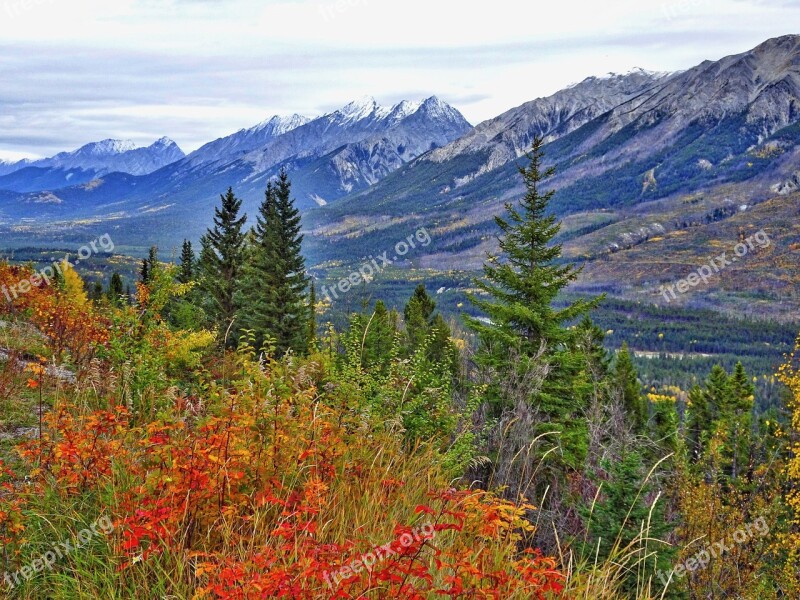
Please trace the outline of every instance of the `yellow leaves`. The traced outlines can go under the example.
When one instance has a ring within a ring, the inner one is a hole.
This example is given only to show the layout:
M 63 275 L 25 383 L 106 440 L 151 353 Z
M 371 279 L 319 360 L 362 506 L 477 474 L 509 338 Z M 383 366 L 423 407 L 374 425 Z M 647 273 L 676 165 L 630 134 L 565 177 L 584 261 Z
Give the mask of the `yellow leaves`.
M 793 354 L 787 358 L 787 362 L 781 366 L 777 374 L 778 379 L 791 390 L 792 396 L 788 404 L 793 413 L 791 421 L 795 436 L 800 430 L 800 370 L 793 368 L 800 353 L 800 338 L 798 338 Z M 790 557 L 786 562 L 788 572 L 792 569 L 791 565 L 800 561 L 800 536 L 793 534 L 780 535 L 780 547 Z M 800 483 L 800 443 L 793 443 L 791 447 L 792 457 L 788 463 L 785 470 L 790 486 L 795 487 Z M 792 509 L 794 526 L 800 525 L 800 496 L 796 493 L 791 493 L 786 496 L 786 502 Z M 796 580 L 796 575 L 787 572 L 790 581 L 795 585 L 800 585 Z
M 673 403 L 676 401 L 675 397 L 667 395 L 652 393 L 648 393 L 647 396 L 650 402 L 654 404 L 663 402 L 668 403 Z
M 199 366 L 201 359 L 201 351 L 209 347 L 214 343 L 215 337 L 213 333 L 209 331 L 182 331 L 175 333 L 166 330 L 158 332 L 159 336 L 166 336 L 170 339 L 164 340 L 160 340 L 159 345 L 163 344 L 165 357 L 167 360 L 176 365 L 188 368 Z
M 64 282 L 64 290 L 66 298 L 74 305 L 78 307 L 85 307 L 89 305 L 89 300 L 85 290 L 84 282 L 67 261 L 62 261 L 61 266 Z

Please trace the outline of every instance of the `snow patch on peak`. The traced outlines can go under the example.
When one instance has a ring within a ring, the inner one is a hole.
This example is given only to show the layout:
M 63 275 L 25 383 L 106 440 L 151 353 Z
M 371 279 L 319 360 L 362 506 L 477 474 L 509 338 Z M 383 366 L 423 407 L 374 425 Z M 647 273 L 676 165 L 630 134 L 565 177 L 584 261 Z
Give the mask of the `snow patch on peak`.
M 260 123 L 251 129 L 251 131 L 262 131 L 266 130 L 273 135 L 281 135 L 290 131 L 309 122 L 309 118 L 298 114 L 294 114 L 290 116 L 282 116 L 276 115 Z
M 349 103 L 342 108 L 332 113 L 345 122 L 354 122 L 362 120 L 376 114 L 379 115 L 387 110 L 378 104 L 374 97 L 370 96 L 364 96 Z
M 150 147 L 152 148 L 161 147 L 165 147 L 174 145 L 177 146 L 176 142 L 170 138 L 166 136 L 164 136 L 155 141 Z
M 399 121 L 417 112 L 423 103 L 406 100 L 403 100 L 391 108 L 389 115 L 389 119 L 393 121 Z
M 137 148 L 136 144 L 130 140 L 107 139 L 97 142 L 86 144 L 71 154 L 87 153 L 97 156 L 110 156 L 124 153 L 133 150 Z

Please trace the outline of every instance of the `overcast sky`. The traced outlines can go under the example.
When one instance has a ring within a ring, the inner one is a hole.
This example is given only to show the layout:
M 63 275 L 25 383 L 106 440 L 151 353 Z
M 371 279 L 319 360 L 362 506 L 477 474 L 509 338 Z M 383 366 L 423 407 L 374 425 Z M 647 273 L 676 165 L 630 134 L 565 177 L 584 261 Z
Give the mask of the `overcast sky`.
M 143 146 L 166 134 L 188 152 L 211 140 L 279 114 L 321 115 L 363 95 L 372 95 L 382 104 L 437 95 L 457 108 L 474 124 L 536 97 L 545 96 L 587 76 L 643 68 L 661 71 L 685 69 L 705 60 L 746 51 L 768 38 L 800 31 L 800 2 L 793 0 L 617 0 L 602 2 L 583 0 L 498 0 L 467 2 L 454 0 L 89 0 L 0 0 L 0 158 L 46 156 L 104 138 L 130 139 Z

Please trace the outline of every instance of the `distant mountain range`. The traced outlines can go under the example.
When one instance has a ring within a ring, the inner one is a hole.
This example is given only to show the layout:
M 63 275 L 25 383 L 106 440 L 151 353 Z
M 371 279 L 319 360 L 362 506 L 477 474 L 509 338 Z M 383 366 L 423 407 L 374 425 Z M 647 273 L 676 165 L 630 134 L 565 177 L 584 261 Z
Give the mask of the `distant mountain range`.
M 145 164 L 139 151 L 156 149 L 160 142 L 147 149 L 134 149 L 127 143 L 106 141 L 39 161 L 3 165 L 0 189 L 0 221 L 10 226 L 34 218 L 44 231 L 54 232 L 61 224 L 68 231 L 75 222 L 113 222 L 128 244 L 172 244 L 179 236 L 196 237 L 204 228 L 219 194 L 231 185 L 244 200 L 247 211 L 254 212 L 268 180 L 284 168 L 290 171 L 299 206 L 304 209 L 321 206 L 355 191 L 366 189 L 396 169 L 431 150 L 447 144 L 471 130 L 471 126 L 457 110 L 433 96 L 420 102 L 404 101 L 390 107 L 381 106 L 369 96 L 350 103 L 340 109 L 314 119 L 296 115 L 275 118 L 207 144 L 185 157 L 175 146 L 171 158 L 161 165 Z M 27 234 L 37 235 L 34 231 L 24 228 Z M 145 231 L 150 241 L 138 234 Z
M 0 188 L 12 191 L 38 191 L 79 184 L 115 172 L 120 172 L 135 175 L 147 175 L 184 157 L 183 151 L 170 138 L 164 137 L 147 147 L 141 148 L 128 140 L 117 140 L 109 139 L 88 144 L 72 152 L 62 152 L 52 157 L 36 160 L 23 159 L 17 162 L 0 161 Z
M 353 261 L 420 226 L 429 227 L 436 241 L 418 265 L 439 270 L 477 268 L 494 243 L 493 216 L 524 192 L 516 169 L 535 135 L 546 137 L 546 160 L 558 169 L 549 186 L 557 191 L 551 207 L 564 221 L 563 240 L 568 257 L 616 262 L 633 247 L 640 253 L 645 242 L 655 251 L 696 223 L 717 227 L 743 219 L 735 215 L 777 196 L 778 202 L 794 203 L 800 183 L 800 36 L 791 35 L 767 41 L 749 52 L 703 63 L 680 73 L 656 73 L 640 70 L 585 79 L 549 97 L 533 100 L 473 128 L 456 109 L 436 98 L 384 107 L 368 96 L 313 120 L 299 115 L 277 117 L 208 144 L 184 157 L 173 143 L 173 158 L 157 151 L 147 160 L 123 143 L 104 142 L 35 163 L 0 165 L 0 226 L 6 244 L 48 243 L 80 237 L 90 230 L 116 232 L 119 243 L 142 251 L 152 243 L 174 249 L 184 237 L 196 239 L 209 223 L 218 195 L 230 186 L 244 199 L 247 212 L 254 213 L 267 181 L 282 168 L 289 170 L 308 233 L 306 246 L 311 264 L 322 265 Z M 607 286 L 611 280 L 589 265 L 590 285 Z

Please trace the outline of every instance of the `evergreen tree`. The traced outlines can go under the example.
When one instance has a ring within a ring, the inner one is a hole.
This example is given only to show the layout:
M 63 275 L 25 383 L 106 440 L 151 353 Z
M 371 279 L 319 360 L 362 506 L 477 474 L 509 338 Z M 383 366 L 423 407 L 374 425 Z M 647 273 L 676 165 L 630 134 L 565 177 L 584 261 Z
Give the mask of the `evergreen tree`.
M 140 270 L 140 282 L 146 285 L 150 280 L 150 274 L 149 263 L 147 259 L 143 259 L 141 263 Z
M 706 380 L 704 394 L 705 398 L 710 411 L 710 416 L 712 421 L 716 420 L 720 415 L 720 413 L 730 401 L 732 393 L 729 377 L 724 368 L 720 364 L 715 364 Z
M 265 347 L 273 348 L 278 328 L 277 286 L 279 285 L 276 266 L 279 244 L 277 223 L 278 219 L 274 187 L 271 181 L 267 184 L 264 199 L 260 205 L 255 225 L 248 231 L 245 262 L 242 270 L 241 283 L 236 296 L 236 303 L 240 306 L 237 330 L 251 332 L 255 348 L 260 350 Z
M 224 335 L 234 319 L 236 313 L 235 296 L 236 288 L 242 265 L 245 235 L 242 230 L 246 220 L 246 215 L 240 216 L 241 202 L 230 187 L 225 195 L 221 195 L 221 205 L 215 209 L 214 224 L 201 239 L 201 254 L 199 264 L 201 287 L 209 301 L 205 308 L 208 315 Z
M 720 408 L 720 419 L 722 428 L 729 436 L 729 446 L 724 453 L 731 479 L 735 481 L 746 464 L 749 454 L 751 437 L 752 415 L 755 389 L 748 376 L 741 362 L 736 363 L 733 374 L 729 378 L 730 395 L 727 400 Z
M 410 351 L 413 352 L 425 339 L 429 332 L 436 304 L 427 293 L 424 284 L 419 284 L 416 288 L 408 302 L 404 308 L 404 321 L 409 344 Z M 449 338 L 449 326 L 447 330 Z
M 699 385 L 695 385 L 690 390 L 688 394 L 687 421 L 687 429 L 691 451 L 691 458 L 692 462 L 698 462 L 704 453 L 705 445 L 707 441 L 707 434 L 711 426 L 712 418 L 711 408 L 709 407 L 706 395 L 703 390 Z
M 103 287 L 101 281 L 96 281 L 93 285 L 92 289 L 90 293 L 90 298 L 93 302 L 98 303 L 102 299 L 103 295 Z
M 593 323 L 588 316 L 584 316 L 575 329 L 574 343 L 572 349 L 576 356 L 582 357 L 581 366 L 574 379 L 572 396 L 577 400 L 579 405 L 589 406 L 594 401 L 600 404 L 605 404 L 608 398 L 609 360 L 606 351 L 603 346 L 605 335 L 603 331 Z
M 451 338 L 451 331 L 450 327 L 439 312 L 433 318 L 430 326 L 428 330 L 429 343 L 426 354 L 428 361 L 434 365 L 439 364 L 444 365 L 451 373 L 455 375 L 458 368 L 458 360 L 459 354 L 457 349 Z
M 124 292 L 122 279 L 119 273 L 114 272 L 111 278 L 107 295 L 110 303 L 118 307 L 122 303 Z
M 622 346 L 617 354 L 614 370 L 614 385 L 620 395 L 623 407 L 635 432 L 639 433 L 644 430 L 647 419 L 647 406 L 641 392 L 641 385 L 626 342 L 623 342 Z
M 275 184 L 268 183 L 265 198 L 260 207 L 256 226 L 252 231 L 247 263 L 239 296 L 242 309 L 240 329 L 254 331 L 257 345 L 267 338 L 273 340 L 276 352 L 279 356 L 291 351 L 300 355 L 308 350 L 309 336 L 308 300 L 306 296 L 308 281 L 305 271 L 305 262 L 301 252 L 303 237 L 300 233 L 301 219 L 291 194 L 291 184 L 285 169 L 281 171 Z
M 142 262 L 140 270 L 140 278 L 142 284 L 148 285 L 153 279 L 155 270 L 159 267 L 158 256 L 158 248 L 152 245 L 148 253 L 148 258 L 144 259 Z
M 280 170 L 275 189 L 275 203 L 277 216 L 276 231 L 279 243 L 276 254 L 278 259 L 274 266 L 273 277 L 278 283 L 276 294 L 278 313 L 277 349 L 280 353 L 291 349 L 296 353 L 304 353 L 307 347 L 307 311 L 308 301 L 306 295 L 308 280 L 305 269 L 305 260 L 302 253 L 301 217 L 291 195 L 291 184 L 285 169 Z
M 575 301 L 560 309 L 554 308 L 553 304 L 558 294 L 579 275 L 579 270 L 568 264 L 560 264 L 561 246 L 552 242 L 561 226 L 547 210 L 554 192 L 540 192 L 542 181 L 555 173 L 553 168 L 543 169 L 543 139 L 535 138 L 529 166 L 519 168 L 527 191 L 518 208 L 509 202 L 506 206 L 507 216 L 494 219 L 501 232 L 499 241 L 500 255 L 491 255 L 484 267 L 484 277 L 474 282 L 483 295 L 470 297 L 473 304 L 488 316 L 489 323 L 468 317 L 467 323 L 478 336 L 479 347 L 476 357 L 478 364 L 495 372 L 495 383 L 489 390 L 489 401 L 495 417 L 510 403 L 503 396 L 499 382 L 509 370 L 526 371 L 532 367 L 531 361 L 542 351 L 540 359 L 550 365 L 543 386 L 529 400 L 549 423 L 542 423 L 541 431 L 560 431 L 564 461 L 575 469 L 580 467 L 585 451 L 585 422 L 580 418 L 583 408 L 572 397 L 573 381 L 580 369 L 582 360 L 572 349 L 575 333 L 568 325 L 597 305 L 601 299 Z M 512 353 L 519 358 L 514 365 L 509 357 Z
M 177 278 L 180 283 L 186 284 L 194 280 L 195 276 L 195 263 L 196 261 L 191 242 L 188 240 L 184 240 L 180 259 L 180 269 Z
M 649 576 L 654 576 L 658 569 L 669 570 L 671 552 L 667 543 L 658 541 L 664 538 L 671 528 L 665 517 L 664 500 L 659 500 L 650 510 L 654 501 L 651 492 L 652 485 L 645 481 L 646 470 L 642 455 L 636 451 L 627 451 L 614 461 L 604 460 L 603 467 L 607 473 L 607 479 L 603 481 L 599 499 L 591 506 L 582 506 L 580 512 L 584 519 L 588 521 L 588 539 L 583 545 L 582 554 L 591 564 L 596 560 L 601 564 L 612 556 L 619 560 L 622 555 L 635 551 L 641 555 L 636 557 L 643 562 L 624 576 L 622 587 L 625 593 L 624 597 L 636 597 L 637 578 L 645 579 Z
M 349 329 L 347 335 L 346 345 L 355 348 L 363 370 L 372 370 L 377 373 L 385 374 L 389 370 L 389 365 L 395 350 L 395 333 L 397 329 L 397 317 L 395 313 L 388 311 L 384 303 L 378 300 L 371 314 L 357 313 L 351 316 Z

